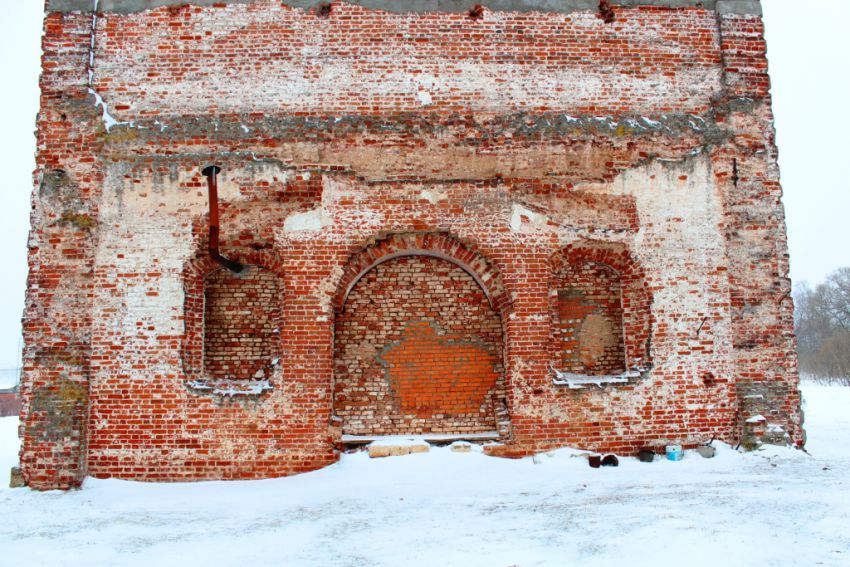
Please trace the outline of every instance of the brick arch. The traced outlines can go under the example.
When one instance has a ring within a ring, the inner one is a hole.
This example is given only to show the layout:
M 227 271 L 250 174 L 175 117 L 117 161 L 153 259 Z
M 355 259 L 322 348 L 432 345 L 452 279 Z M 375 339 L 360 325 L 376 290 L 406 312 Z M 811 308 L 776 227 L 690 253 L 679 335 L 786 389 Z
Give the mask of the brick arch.
M 604 265 L 616 271 L 622 277 L 634 273 L 638 273 L 642 276 L 640 265 L 624 244 L 592 240 L 579 240 L 568 245 L 552 255 L 550 261 L 553 270 L 557 271 L 566 265 L 586 261 Z
M 619 287 L 620 298 L 622 345 L 626 369 L 645 368 L 651 366 L 650 342 L 652 296 L 646 284 L 645 274 L 640 262 L 624 244 L 590 240 L 581 240 L 570 244 L 550 256 L 550 311 L 552 315 L 552 360 L 557 366 L 562 347 L 557 340 L 560 300 L 558 286 L 558 275 L 573 268 L 590 265 L 596 266 L 598 274 L 604 279 L 604 274 L 611 275 Z
M 220 270 L 227 270 L 205 253 L 201 253 L 187 262 L 184 267 L 183 277 L 184 297 L 184 329 L 182 353 L 184 374 L 187 379 L 194 380 L 206 378 L 204 370 L 205 312 L 205 293 L 207 280 Z M 229 247 L 227 256 L 249 268 L 258 268 L 276 275 L 278 286 L 278 303 L 282 308 L 283 278 L 283 263 L 276 253 L 271 249 L 252 250 L 234 250 Z
M 264 249 L 256 250 L 252 249 L 241 251 L 228 248 L 227 257 L 248 266 L 257 266 L 274 272 L 278 277 L 283 278 L 283 263 L 277 253 L 270 249 Z M 206 253 L 202 253 L 187 262 L 184 271 L 186 281 L 191 278 L 199 278 L 203 280 L 209 273 L 222 266 Z
M 341 277 L 335 297 L 333 407 L 341 421 L 343 433 L 357 435 L 381 435 L 438 433 L 462 436 L 496 431 L 497 438 L 506 439 L 510 437 L 510 422 L 505 385 L 505 350 L 503 321 L 510 304 L 500 275 L 491 262 L 448 234 L 396 234 L 379 239 L 352 256 Z
M 459 239 L 447 233 L 405 233 L 390 235 L 374 242 L 352 256 L 343 271 L 332 304 L 337 312 L 342 311 L 349 293 L 363 276 L 378 265 L 396 258 L 407 256 L 427 256 L 439 258 L 455 264 L 468 273 L 483 290 L 494 310 L 504 318 L 511 306 L 510 297 L 505 287 L 498 269 L 487 258 Z

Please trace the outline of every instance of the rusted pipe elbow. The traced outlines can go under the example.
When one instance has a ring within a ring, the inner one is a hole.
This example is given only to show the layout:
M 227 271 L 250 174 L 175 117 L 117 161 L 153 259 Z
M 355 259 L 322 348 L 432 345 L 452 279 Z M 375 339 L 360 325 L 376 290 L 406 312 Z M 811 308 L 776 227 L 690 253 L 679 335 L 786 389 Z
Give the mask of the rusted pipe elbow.
M 213 260 L 235 273 L 240 273 L 243 269 L 243 265 L 238 262 L 229 259 L 221 255 L 219 251 L 219 235 L 220 231 L 219 220 L 217 186 L 217 175 L 222 169 L 216 165 L 209 165 L 202 170 L 202 174 L 207 177 L 208 185 L 209 215 L 209 254 Z

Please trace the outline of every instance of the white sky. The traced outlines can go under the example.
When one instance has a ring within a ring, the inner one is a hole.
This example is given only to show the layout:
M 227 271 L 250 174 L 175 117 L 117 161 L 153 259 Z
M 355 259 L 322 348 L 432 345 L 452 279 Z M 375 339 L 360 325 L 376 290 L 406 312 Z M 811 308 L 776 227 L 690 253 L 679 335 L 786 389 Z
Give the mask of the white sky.
M 850 92 L 850 49 L 847 42 L 847 22 L 850 17 L 850 3 L 846 0 L 820 0 L 816 2 L 800 2 L 796 0 L 762 0 L 764 12 L 781 174 L 788 229 L 792 280 L 819 284 L 832 270 L 850 265 L 850 247 L 848 227 L 850 220 L 850 179 L 844 168 L 850 161 L 850 114 L 847 108 Z
M 793 280 L 819 283 L 831 270 L 850 265 L 850 245 L 847 227 L 850 217 L 850 182 L 844 171 L 844 160 L 850 161 L 850 111 L 844 107 L 850 90 L 850 50 L 846 41 L 846 22 L 850 21 L 850 3 L 845 0 L 823 0 L 807 3 L 791 0 L 763 0 L 780 156 L 780 162 L 788 226 Z M 20 356 L 20 326 L 26 277 L 26 240 L 29 227 L 29 203 L 34 165 L 35 140 L 33 134 L 37 110 L 42 0 L 26 0 L 6 9 L 0 24 L 0 74 L 6 85 L 0 97 L 0 124 L 4 125 L 0 140 L 0 278 L 0 368 L 17 366 Z

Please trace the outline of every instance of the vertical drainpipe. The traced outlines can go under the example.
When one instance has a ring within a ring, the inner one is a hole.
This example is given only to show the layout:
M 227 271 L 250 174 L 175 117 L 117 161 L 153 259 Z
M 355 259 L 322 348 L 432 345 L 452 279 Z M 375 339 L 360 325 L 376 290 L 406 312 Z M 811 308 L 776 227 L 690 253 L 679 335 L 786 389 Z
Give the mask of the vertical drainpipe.
M 209 165 L 202 170 L 202 174 L 207 177 L 208 185 L 209 215 L 209 253 L 212 259 L 231 271 L 235 273 L 240 273 L 243 269 L 243 265 L 238 262 L 229 259 L 221 255 L 219 251 L 219 235 L 220 231 L 219 220 L 217 186 L 217 175 L 222 169 L 216 165 Z

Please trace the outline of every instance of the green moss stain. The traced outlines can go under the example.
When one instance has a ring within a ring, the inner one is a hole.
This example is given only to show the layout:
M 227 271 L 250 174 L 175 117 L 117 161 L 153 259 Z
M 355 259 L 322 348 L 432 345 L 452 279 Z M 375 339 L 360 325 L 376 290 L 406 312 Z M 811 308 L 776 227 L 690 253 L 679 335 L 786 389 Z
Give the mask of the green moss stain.
M 73 224 L 78 228 L 82 230 L 89 230 L 93 228 L 97 225 L 97 221 L 94 218 L 87 214 L 71 213 L 73 212 L 65 211 L 60 218 L 60 222 Z
M 79 192 L 78 188 L 65 171 L 61 169 L 43 171 L 41 182 L 39 186 L 39 196 L 45 199 L 50 199 L 57 198 L 63 200 L 72 199 L 79 196 Z
M 70 440 L 81 441 L 85 409 L 88 399 L 87 386 L 83 383 L 73 381 L 64 376 L 60 376 L 51 384 L 36 388 L 32 393 L 30 413 L 39 415 L 39 419 L 30 419 L 26 434 L 42 441 L 59 442 Z
M 106 143 L 115 144 L 135 140 L 139 138 L 141 134 L 137 128 L 126 126 L 114 126 L 108 131 L 104 130 L 104 140 Z

